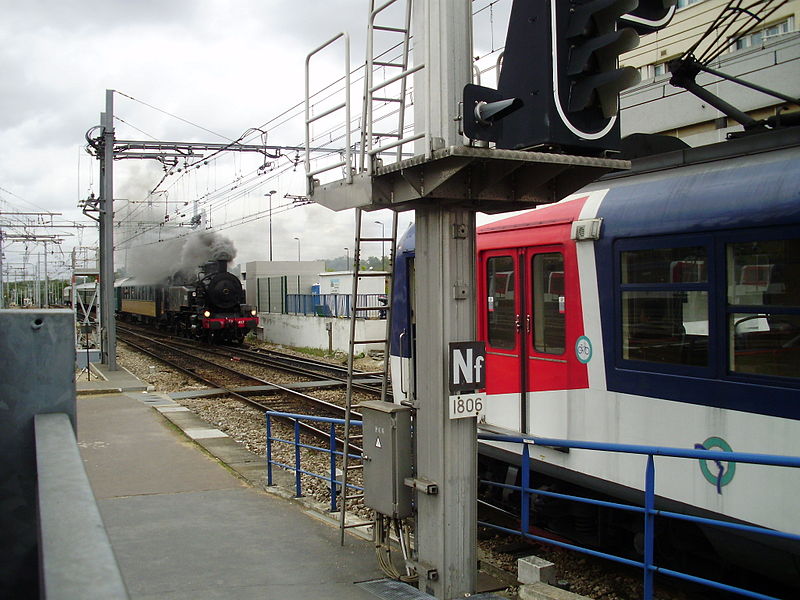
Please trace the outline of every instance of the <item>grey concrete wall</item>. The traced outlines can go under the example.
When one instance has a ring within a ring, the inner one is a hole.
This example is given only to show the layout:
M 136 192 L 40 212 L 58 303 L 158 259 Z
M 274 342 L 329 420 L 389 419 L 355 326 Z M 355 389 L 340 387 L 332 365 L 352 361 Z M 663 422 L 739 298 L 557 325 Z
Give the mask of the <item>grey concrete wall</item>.
M 0 598 L 38 598 L 38 558 L 34 416 L 45 413 L 66 413 L 75 428 L 76 398 L 74 373 L 76 357 L 74 342 L 74 314 L 68 310 L 0 310 L 0 424 L 0 533 Z
M 290 346 L 328 349 L 329 338 L 326 324 L 331 323 L 333 351 L 347 352 L 349 350 L 350 320 L 345 318 L 333 318 L 265 313 L 259 313 L 259 338 L 272 343 Z M 356 333 L 357 339 L 384 339 L 386 321 L 375 319 L 370 320 L 358 319 Z M 380 343 L 371 345 L 360 345 L 356 352 L 384 349 Z

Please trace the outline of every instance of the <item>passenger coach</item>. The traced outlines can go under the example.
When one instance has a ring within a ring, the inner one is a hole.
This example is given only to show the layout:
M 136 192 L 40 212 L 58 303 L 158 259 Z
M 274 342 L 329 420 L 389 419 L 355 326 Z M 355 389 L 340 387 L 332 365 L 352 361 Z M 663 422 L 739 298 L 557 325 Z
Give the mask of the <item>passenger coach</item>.
M 800 149 L 797 132 L 790 131 L 638 160 L 632 172 L 606 178 L 559 202 L 478 228 L 477 311 L 478 338 L 486 342 L 486 410 L 478 427 L 490 432 L 587 441 L 800 456 Z M 660 458 L 657 487 L 657 507 L 738 520 L 800 535 L 799 475 L 795 470 Z M 568 452 L 536 445 L 534 480 L 576 485 L 621 499 L 640 500 L 643 487 L 642 459 L 637 456 L 572 449 Z M 413 388 L 413 231 L 402 241 L 396 268 L 392 354 L 396 401 L 403 401 Z M 718 552 L 741 562 L 757 554 L 762 567 L 783 579 L 800 577 L 795 562 L 764 548 L 742 547 L 728 535 L 709 529 L 705 534 Z M 518 450 L 499 444 L 481 444 L 482 468 L 493 461 L 507 470 L 502 478 L 517 470 Z M 579 522 L 573 519 L 561 533 L 579 533 Z

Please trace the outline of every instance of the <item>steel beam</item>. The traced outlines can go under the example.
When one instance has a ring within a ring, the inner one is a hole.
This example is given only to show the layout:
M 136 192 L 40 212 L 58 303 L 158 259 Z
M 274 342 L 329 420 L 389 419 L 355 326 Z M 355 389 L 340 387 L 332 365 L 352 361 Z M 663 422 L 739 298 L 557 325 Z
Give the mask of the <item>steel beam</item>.
M 448 348 L 451 341 L 473 341 L 476 335 L 475 314 L 475 213 L 465 209 L 430 208 L 416 211 L 417 244 L 415 265 L 417 286 L 417 332 L 425 332 L 417 346 L 417 477 L 438 484 L 438 495 L 417 494 L 417 537 L 420 589 L 440 599 L 462 597 L 476 592 L 477 455 L 476 418 L 449 419 Z M 459 293 L 465 287 L 469 291 L 465 297 Z
M 464 597 L 475 593 L 477 576 L 477 451 L 476 422 L 474 418 L 450 420 L 448 404 L 449 393 L 448 350 L 450 342 L 474 340 L 476 335 L 475 302 L 475 212 L 463 206 L 445 207 L 434 201 L 431 206 L 416 210 L 416 289 L 417 331 L 425 334 L 417 345 L 417 477 L 435 483 L 439 491 L 436 495 L 417 493 L 417 536 L 419 589 L 440 599 Z M 462 145 L 464 140 L 458 131 L 458 100 L 464 87 L 472 78 L 472 27 L 471 4 L 462 0 L 423 0 L 414 4 L 415 64 L 425 64 L 426 68 L 415 74 L 415 130 L 427 134 L 416 144 L 415 153 L 430 156 L 439 148 Z M 469 292 L 465 295 L 454 291 L 465 289 Z
M 100 304 L 101 316 L 102 362 L 111 371 L 117 370 L 116 353 L 116 331 L 114 303 L 114 284 L 113 205 L 113 169 L 114 155 L 113 90 L 106 90 L 106 111 L 102 122 L 103 132 L 103 153 L 101 165 L 102 189 L 100 204 L 100 285 L 101 299 Z

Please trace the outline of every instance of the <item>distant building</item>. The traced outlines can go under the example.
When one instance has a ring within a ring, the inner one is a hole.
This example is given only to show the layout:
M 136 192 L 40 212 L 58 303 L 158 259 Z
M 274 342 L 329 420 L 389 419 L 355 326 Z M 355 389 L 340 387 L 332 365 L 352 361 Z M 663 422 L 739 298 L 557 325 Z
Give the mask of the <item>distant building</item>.
M 311 293 L 311 286 L 318 283 L 320 273 L 325 271 L 325 260 L 317 260 L 313 261 L 255 261 L 246 263 L 245 267 L 246 277 L 245 283 L 247 303 L 258 307 L 264 303 L 264 298 L 259 298 L 259 280 L 262 280 L 261 287 L 262 296 L 266 298 L 266 294 L 275 286 L 270 287 L 267 280 L 272 279 L 274 284 L 279 278 L 285 278 L 285 284 L 277 286 L 274 293 L 269 295 L 281 296 L 287 293 L 299 293 L 304 294 Z
M 320 273 L 319 278 L 320 287 L 319 294 L 352 294 L 354 277 L 352 271 L 340 271 L 338 272 L 332 272 Z M 382 277 L 376 277 L 360 278 L 358 285 L 359 294 L 386 294 L 386 274 Z
M 620 99 L 622 136 L 637 132 L 666 134 L 681 138 L 690 145 L 697 146 L 724 140 L 728 132 L 741 130 L 741 126 L 688 92 L 669 84 L 670 75 L 667 64 L 688 50 L 706 31 L 725 5 L 727 0 L 678 0 L 678 9 L 670 25 L 654 33 L 642 37 L 639 47 L 621 56 L 621 64 L 637 67 L 643 77 L 640 84 L 622 94 Z M 725 49 L 709 66 L 717 70 L 796 98 L 800 97 L 800 34 L 796 31 L 800 15 L 800 0 L 790 0 L 746 35 L 736 35 L 738 25 L 726 31 L 717 30 L 700 46 L 695 54 L 704 50 L 712 40 Z M 697 82 L 737 108 L 757 119 L 769 117 L 784 111 L 795 112 L 799 107 L 708 74 L 700 73 Z

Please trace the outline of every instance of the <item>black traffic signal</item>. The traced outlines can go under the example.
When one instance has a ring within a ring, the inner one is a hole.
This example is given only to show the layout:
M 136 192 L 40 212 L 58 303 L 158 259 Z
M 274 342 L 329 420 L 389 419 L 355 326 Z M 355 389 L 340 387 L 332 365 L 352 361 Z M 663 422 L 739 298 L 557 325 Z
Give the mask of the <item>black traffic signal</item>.
M 676 11 L 677 0 L 639 0 L 637 8 L 620 17 L 620 25 L 626 27 L 630 27 L 636 30 L 640 35 L 644 35 L 665 27 L 670 22 Z
M 518 150 L 546 146 L 592 154 L 619 149 L 618 92 L 640 81 L 637 71 L 631 67 L 617 68 L 618 55 L 638 45 L 638 36 L 633 29 L 617 29 L 619 16 L 637 9 L 638 0 L 513 0 L 498 90 L 468 84 L 464 91 L 464 132 L 469 138 L 495 142 L 497 148 Z

